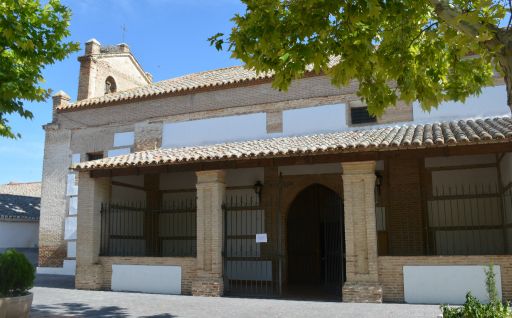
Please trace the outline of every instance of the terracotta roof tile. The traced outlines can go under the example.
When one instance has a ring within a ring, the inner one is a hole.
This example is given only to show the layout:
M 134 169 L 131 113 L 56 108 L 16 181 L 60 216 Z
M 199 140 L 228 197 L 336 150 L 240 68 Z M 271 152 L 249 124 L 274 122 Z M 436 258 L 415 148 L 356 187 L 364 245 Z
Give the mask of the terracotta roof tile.
M 81 100 L 58 108 L 58 110 L 69 110 L 121 101 L 125 101 L 142 98 L 163 95 L 182 94 L 201 89 L 218 87 L 264 79 L 269 79 L 273 77 L 272 72 L 258 74 L 253 70 L 246 69 L 244 66 L 229 67 L 189 74 L 182 76 L 114 93 L 98 97 Z M 331 67 L 339 62 L 339 58 L 333 57 L 327 67 Z M 313 69 L 309 67 L 305 70 L 310 73 Z
M 253 158 L 268 158 L 309 154 L 353 152 L 359 151 L 392 150 L 407 148 L 416 148 L 433 147 L 447 145 L 475 143 L 508 139 L 512 140 L 512 120 L 509 116 L 485 119 L 472 119 L 429 124 L 406 125 L 399 127 L 387 127 L 312 135 L 274 138 L 270 139 L 256 140 L 201 146 L 151 150 L 75 164 L 72 168 L 76 170 L 89 170 L 144 166 L 151 165 L 162 165 L 221 160 Z

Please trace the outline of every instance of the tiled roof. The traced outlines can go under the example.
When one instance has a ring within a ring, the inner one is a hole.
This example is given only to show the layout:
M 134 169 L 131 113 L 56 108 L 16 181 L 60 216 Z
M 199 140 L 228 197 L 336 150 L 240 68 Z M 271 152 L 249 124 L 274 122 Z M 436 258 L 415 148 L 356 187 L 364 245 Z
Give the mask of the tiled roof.
M 34 182 L 32 183 L 12 183 L 0 185 L 0 220 L 5 219 L 39 220 L 40 212 L 41 188 L 41 182 Z
M 78 170 L 89 170 L 158 165 L 162 165 L 221 160 L 286 157 L 314 154 L 396 150 L 401 149 L 436 147 L 447 145 L 472 144 L 512 141 L 512 119 L 507 116 L 494 118 L 462 120 L 429 124 L 408 125 L 349 131 L 303 136 L 287 137 L 259 140 L 236 142 L 203 146 L 151 150 L 76 164 L 72 168 Z
M 260 79 L 271 78 L 272 74 L 258 74 L 254 71 L 246 69 L 242 66 L 231 67 L 202 72 L 189 74 L 179 77 L 166 80 L 143 86 L 98 97 L 78 101 L 61 108 L 59 110 L 79 108 L 83 107 L 110 103 L 111 102 L 123 101 L 140 98 L 151 97 L 168 94 L 181 94 L 185 92 L 200 89 L 209 88 L 251 81 Z
M 244 68 L 244 66 L 229 67 L 189 74 L 179 77 L 173 78 L 150 84 L 98 97 L 81 100 L 71 104 L 65 105 L 57 110 L 70 110 L 78 108 L 131 100 L 135 99 L 151 97 L 162 95 L 184 94 L 203 89 L 211 89 L 229 85 L 237 84 L 265 79 L 271 79 L 273 76 L 273 72 L 257 74 L 255 71 Z M 334 57 L 328 63 L 329 68 L 340 62 L 338 57 Z M 308 66 L 306 72 L 312 72 L 312 67 Z

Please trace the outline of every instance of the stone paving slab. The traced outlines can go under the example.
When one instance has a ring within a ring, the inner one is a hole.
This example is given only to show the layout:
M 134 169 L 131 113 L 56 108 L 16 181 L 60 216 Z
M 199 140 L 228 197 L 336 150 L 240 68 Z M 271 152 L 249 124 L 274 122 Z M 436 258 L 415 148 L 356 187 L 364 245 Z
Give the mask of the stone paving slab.
M 217 298 L 165 295 L 158 295 L 101 291 L 88 291 L 50 287 L 34 287 L 32 291 L 34 295 L 31 317 L 148 317 L 163 318 L 186 317 L 222 317 L 247 317 L 251 318 L 272 317 L 377 317 L 403 318 L 426 317 L 437 317 L 440 312 L 438 306 L 430 305 L 384 304 L 357 304 L 330 302 L 299 301 L 270 299 Z

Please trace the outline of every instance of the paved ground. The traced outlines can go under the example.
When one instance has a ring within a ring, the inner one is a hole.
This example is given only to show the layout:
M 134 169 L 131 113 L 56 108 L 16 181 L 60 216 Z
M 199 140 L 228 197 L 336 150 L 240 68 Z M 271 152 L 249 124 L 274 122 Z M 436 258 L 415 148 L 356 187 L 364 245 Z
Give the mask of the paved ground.
M 82 291 L 71 289 L 73 284 L 70 279 L 51 275 L 40 275 L 33 290 L 34 298 L 31 317 L 154 317 L 162 318 L 185 317 L 247 317 L 251 318 L 272 317 L 306 317 L 310 318 L 325 317 L 385 317 L 402 318 L 425 317 L 437 317 L 439 313 L 438 306 L 424 305 L 384 304 L 354 304 L 330 302 L 295 301 L 287 300 L 265 299 L 215 298 L 127 293 L 96 291 Z

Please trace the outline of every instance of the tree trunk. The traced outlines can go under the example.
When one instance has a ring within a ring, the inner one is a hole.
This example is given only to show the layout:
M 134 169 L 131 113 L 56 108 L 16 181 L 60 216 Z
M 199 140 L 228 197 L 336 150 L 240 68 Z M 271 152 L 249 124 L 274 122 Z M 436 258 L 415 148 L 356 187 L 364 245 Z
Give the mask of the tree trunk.
M 505 48 L 502 49 L 502 54 L 499 58 L 499 63 L 502 69 L 502 71 L 504 75 L 504 81 L 506 86 L 507 98 L 507 104 L 510 110 L 512 111 L 512 54 L 508 54 L 511 52 Z

